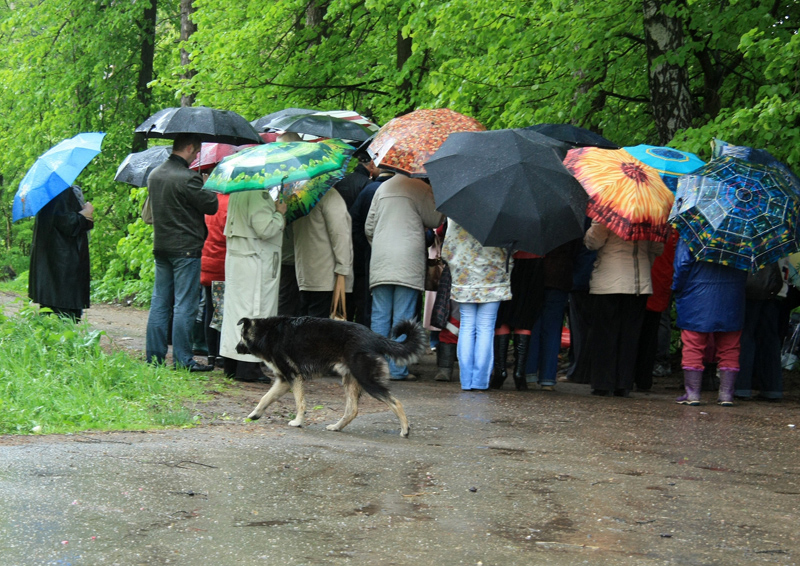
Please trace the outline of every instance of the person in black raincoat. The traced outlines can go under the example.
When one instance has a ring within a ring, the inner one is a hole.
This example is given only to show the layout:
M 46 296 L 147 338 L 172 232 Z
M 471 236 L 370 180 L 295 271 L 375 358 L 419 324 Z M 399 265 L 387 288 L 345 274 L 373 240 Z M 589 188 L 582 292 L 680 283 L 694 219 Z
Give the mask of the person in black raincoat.
M 67 316 L 77 320 L 81 318 L 83 309 L 90 307 L 90 263 L 88 243 L 88 233 L 93 227 L 93 206 L 84 200 L 80 187 L 74 184 L 59 194 L 36 214 L 31 249 L 28 294 L 32 301 L 51 309 L 57 314 Z

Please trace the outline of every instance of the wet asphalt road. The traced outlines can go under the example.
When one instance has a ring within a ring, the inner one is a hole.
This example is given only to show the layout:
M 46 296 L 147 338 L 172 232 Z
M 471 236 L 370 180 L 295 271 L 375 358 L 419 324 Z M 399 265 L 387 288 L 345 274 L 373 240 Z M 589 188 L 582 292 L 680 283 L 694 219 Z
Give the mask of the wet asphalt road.
M 361 415 L 341 433 L 327 432 L 321 422 L 297 430 L 276 419 L 184 430 L 137 433 L 97 433 L 0 443 L 0 565 L 315 565 L 368 564 L 382 565 L 695 564 L 743 565 L 800 563 L 800 465 L 798 455 L 800 413 L 798 404 L 682 407 L 672 403 L 673 394 L 636 395 L 629 399 L 591 397 L 587 387 L 560 383 L 556 392 L 461 392 L 458 385 L 421 381 L 392 387 L 405 406 L 412 426 L 410 439 L 401 439 L 394 414 L 383 412 Z

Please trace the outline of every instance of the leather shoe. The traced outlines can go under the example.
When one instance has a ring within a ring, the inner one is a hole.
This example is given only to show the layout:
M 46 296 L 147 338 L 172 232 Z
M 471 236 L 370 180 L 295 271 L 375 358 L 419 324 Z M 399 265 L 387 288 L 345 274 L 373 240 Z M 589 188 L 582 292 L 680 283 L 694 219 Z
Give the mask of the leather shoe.
M 189 368 L 189 372 L 206 372 L 214 370 L 214 366 L 204 364 L 196 363 Z

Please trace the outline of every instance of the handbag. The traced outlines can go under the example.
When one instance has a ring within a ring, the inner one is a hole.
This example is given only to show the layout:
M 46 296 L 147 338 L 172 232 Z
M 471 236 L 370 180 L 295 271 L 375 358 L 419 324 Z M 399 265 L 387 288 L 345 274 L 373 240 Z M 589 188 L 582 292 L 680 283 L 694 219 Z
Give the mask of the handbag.
M 337 273 L 333 294 L 330 313 L 330 319 L 346 321 L 347 320 L 345 291 L 345 276 Z
M 443 260 L 443 268 L 439 280 L 438 289 L 432 310 L 431 317 L 431 325 L 437 328 L 442 329 L 446 328 L 450 317 L 451 293 L 451 275 L 449 267 Z
M 437 252 L 436 257 L 432 258 L 427 258 L 424 289 L 427 291 L 431 291 L 436 292 L 439 287 L 440 278 L 444 267 L 444 261 L 441 257 L 441 247 L 438 236 L 435 238 L 435 244 Z

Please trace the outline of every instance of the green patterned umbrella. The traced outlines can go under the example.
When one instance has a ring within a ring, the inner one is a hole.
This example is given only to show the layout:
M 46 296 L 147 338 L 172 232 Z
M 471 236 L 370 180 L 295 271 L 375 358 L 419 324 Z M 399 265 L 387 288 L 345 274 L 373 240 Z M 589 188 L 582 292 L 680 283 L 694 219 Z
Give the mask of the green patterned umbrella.
M 270 193 L 275 200 L 282 199 L 287 205 L 286 220 L 287 224 L 308 214 L 330 188 L 343 177 L 354 148 L 340 140 L 330 139 L 315 143 L 301 142 L 275 142 L 251 148 L 225 158 L 216 167 L 202 188 L 225 194 L 240 191 L 270 189 Z
M 257 146 L 240 152 L 225 158 L 218 164 L 204 185 L 205 189 L 225 194 L 247 190 L 263 190 L 300 181 L 306 181 L 327 173 L 340 172 L 342 176 L 355 148 L 339 140 L 329 139 L 317 143 L 299 142 L 276 142 Z

